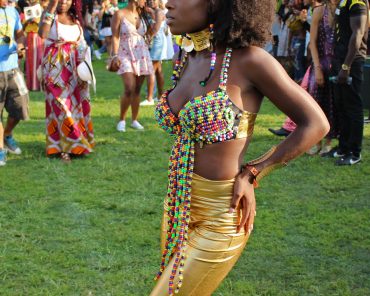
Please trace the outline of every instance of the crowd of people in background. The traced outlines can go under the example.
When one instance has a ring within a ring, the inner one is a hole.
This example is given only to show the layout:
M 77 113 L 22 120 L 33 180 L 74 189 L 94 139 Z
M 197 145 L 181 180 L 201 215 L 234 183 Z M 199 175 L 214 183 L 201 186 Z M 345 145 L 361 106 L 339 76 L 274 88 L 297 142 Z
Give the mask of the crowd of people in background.
M 270 51 L 281 63 L 293 79 L 309 92 L 322 108 L 329 121 L 331 128 L 324 141 L 313 146 L 307 153 L 311 155 L 319 154 L 324 157 L 338 158 L 335 163 L 339 165 L 352 165 L 361 161 L 361 151 L 364 121 L 363 104 L 361 96 L 361 90 L 363 79 L 363 68 L 368 49 L 369 6 L 368 1 L 312 0 L 286 0 L 278 2 L 272 31 L 273 35 L 273 42 L 270 47 Z M 296 128 L 296 124 L 288 117 L 280 129 L 269 128 L 269 131 L 278 136 L 287 136 Z M 332 147 L 332 140 L 338 138 L 339 146 Z
M 162 60 L 172 60 L 176 50 L 176 38 L 172 36 L 166 23 L 164 0 L 17 0 L 0 0 L 0 70 L 2 77 L 0 104 L 0 113 L 5 109 L 9 113 L 5 129 L 0 122 L 0 167 L 6 163 L 6 152 L 20 154 L 21 150 L 13 136 L 13 130 L 19 121 L 28 119 L 28 91 L 44 91 L 46 108 L 46 155 L 59 155 L 64 162 L 71 162 L 71 156 L 89 154 L 95 145 L 92 121 L 90 115 L 90 86 L 96 87 L 92 59 L 100 60 L 105 52 L 108 57 L 107 69 L 117 73 L 121 78 L 123 87 L 117 131 L 126 132 L 126 113 L 131 106 L 131 128 L 143 130 L 142 124 L 138 121 L 140 106 L 151 106 L 162 95 L 165 77 L 162 68 Z M 338 165 L 355 164 L 361 160 L 361 146 L 363 131 L 363 107 L 361 97 L 362 69 L 364 64 L 369 21 L 369 5 L 367 0 L 350 1 L 328 0 L 278 0 L 272 30 L 272 41 L 266 48 L 283 66 L 290 76 L 313 96 L 325 113 L 332 128 L 324 140 L 306 152 L 311 155 L 319 154 L 326 157 L 336 157 Z M 277 136 L 288 136 L 297 125 L 288 117 L 280 129 L 268 129 Z M 147 85 L 147 96 L 142 100 L 139 94 L 146 79 Z M 332 139 L 339 139 L 339 146 L 332 147 Z M 18 61 L 25 56 L 24 66 Z

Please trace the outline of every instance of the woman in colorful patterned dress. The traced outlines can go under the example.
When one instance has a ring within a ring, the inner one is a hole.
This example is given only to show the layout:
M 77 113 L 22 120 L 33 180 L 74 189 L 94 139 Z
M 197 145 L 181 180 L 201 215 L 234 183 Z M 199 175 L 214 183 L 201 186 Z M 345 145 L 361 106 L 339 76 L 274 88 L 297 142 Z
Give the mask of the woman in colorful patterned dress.
M 59 154 L 64 162 L 71 162 L 71 155 L 82 155 L 90 153 L 95 144 L 92 123 L 90 115 L 90 99 L 88 82 L 81 80 L 77 74 L 77 66 L 86 59 L 90 58 L 88 48 L 83 36 L 81 9 L 81 0 L 51 0 L 42 17 L 39 33 L 42 38 L 46 38 L 45 43 L 45 51 L 42 64 L 42 82 L 46 97 L 46 151 L 47 155 Z
M 153 74 L 153 67 L 148 48 L 148 42 L 151 36 L 151 29 L 148 20 L 144 11 L 146 4 L 146 0 L 130 0 L 125 8 L 116 12 L 113 18 L 112 23 L 113 38 L 112 41 L 112 64 L 119 68 L 117 73 L 121 76 L 124 87 L 124 92 L 121 98 L 120 111 L 120 120 L 117 125 L 117 130 L 121 132 L 126 132 L 126 117 L 128 109 L 131 105 L 132 117 L 131 127 L 138 130 L 145 129 L 138 121 L 140 98 L 140 93 L 141 87 L 146 77 Z
M 330 129 L 323 111 L 307 92 L 291 80 L 279 63 L 270 54 L 258 47 L 263 46 L 269 34 L 275 1 L 265 0 L 208 0 L 167 0 L 167 22 L 173 34 L 184 35 L 182 46 L 185 51 L 180 52 L 175 64 L 173 88 L 164 93 L 156 108 L 156 117 L 161 127 L 174 137 L 169 165 L 167 197 L 165 201 L 162 234 L 162 260 L 157 277 L 158 281 L 150 296 L 181 295 L 197 295 L 208 296 L 212 294 L 236 262 L 246 244 L 253 227 L 256 205 L 254 188 L 259 180 L 273 169 L 297 157 L 321 139 Z M 244 155 L 251 141 L 256 117 L 265 96 L 298 124 L 297 128 L 280 144 L 261 157 L 243 164 Z
M 318 103 L 324 112 L 328 120 L 331 127 L 330 131 L 326 136 L 324 141 L 313 146 L 308 152 L 308 154 L 313 155 L 319 153 L 324 156 L 331 150 L 331 140 L 337 137 L 337 126 L 334 109 L 333 96 L 329 79 L 331 64 L 334 52 L 333 44 L 334 44 L 335 11 L 339 0 L 330 0 L 323 5 L 319 6 L 314 9 L 310 33 L 311 37 L 310 44 L 311 53 L 313 62 L 310 68 L 308 69 L 309 73 L 307 90 Z

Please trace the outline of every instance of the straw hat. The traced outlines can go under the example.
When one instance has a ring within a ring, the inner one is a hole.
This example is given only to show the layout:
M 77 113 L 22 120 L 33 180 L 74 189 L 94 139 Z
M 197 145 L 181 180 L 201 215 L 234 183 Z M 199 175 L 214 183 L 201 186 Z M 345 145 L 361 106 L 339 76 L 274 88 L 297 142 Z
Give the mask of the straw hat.
M 91 62 L 87 60 L 86 60 L 82 62 L 77 66 L 77 73 L 80 79 L 87 82 L 93 86 L 94 92 L 96 92 L 96 81 Z

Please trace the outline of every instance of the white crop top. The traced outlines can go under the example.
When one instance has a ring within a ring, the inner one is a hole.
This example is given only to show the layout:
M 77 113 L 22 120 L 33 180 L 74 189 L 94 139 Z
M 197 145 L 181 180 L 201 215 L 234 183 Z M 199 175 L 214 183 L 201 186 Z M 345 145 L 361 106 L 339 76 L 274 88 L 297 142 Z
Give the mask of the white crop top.
M 57 18 L 53 23 L 48 36 L 48 39 L 54 40 L 69 41 L 77 41 L 81 38 L 83 38 L 82 31 L 79 25 L 78 24 L 70 25 L 66 25 L 59 22 L 58 23 Z

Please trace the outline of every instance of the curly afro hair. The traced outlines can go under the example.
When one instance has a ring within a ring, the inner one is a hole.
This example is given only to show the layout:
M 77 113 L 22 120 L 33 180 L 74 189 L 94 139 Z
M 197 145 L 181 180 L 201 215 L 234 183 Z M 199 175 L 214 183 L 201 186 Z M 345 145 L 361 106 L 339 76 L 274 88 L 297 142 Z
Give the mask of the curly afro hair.
M 216 44 L 222 44 L 222 45 L 234 48 L 241 48 L 253 45 L 263 47 L 267 41 L 271 39 L 271 25 L 276 4 L 275 1 L 269 0 L 209 0 L 209 10 L 208 14 L 210 23 L 214 24 L 214 37 Z

